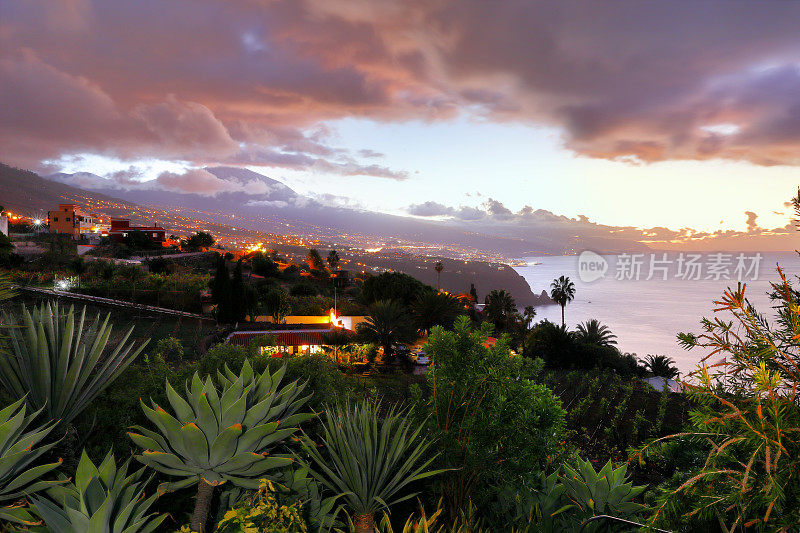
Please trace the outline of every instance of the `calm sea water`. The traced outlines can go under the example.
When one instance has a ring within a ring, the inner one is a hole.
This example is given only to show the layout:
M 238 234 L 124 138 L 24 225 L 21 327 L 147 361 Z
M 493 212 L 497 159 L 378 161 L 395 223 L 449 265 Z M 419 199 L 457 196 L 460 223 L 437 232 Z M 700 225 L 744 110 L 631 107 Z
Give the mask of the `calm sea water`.
M 653 265 L 666 269 L 667 280 L 662 279 L 665 271 L 657 269 L 649 281 L 650 254 L 641 257 L 641 273 L 637 281 L 629 259 L 616 256 L 602 256 L 608 263 L 608 270 L 603 278 L 590 282 L 581 281 L 578 270 L 579 256 L 527 257 L 528 266 L 515 268 L 526 279 L 535 294 L 548 289 L 552 280 L 561 275 L 569 276 L 576 285 L 575 300 L 566 306 L 566 324 L 573 330 L 577 323 L 594 318 L 609 326 L 618 338 L 618 346 L 622 351 L 635 353 L 643 358 L 646 354 L 664 354 L 673 358 L 683 374 L 694 370 L 703 353 L 695 349 L 688 351 L 681 348 L 676 339 L 677 332 L 700 332 L 699 321 L 704 316 L 713 317 L 714 301 L 720 298 L 727 286 L 735 287 L 737 283 L 734 275 L 738 256 L 715 258 L 706 253 L 693 264 L 701 264 L 701 279 L 683 279 L 678 277 L 678 253 L 669 253 L 665 261 Z M 759 266 L 757 279 L 753 280 L 750 274 L 742 280 L 747 282 L 746 295 L 763 312 L 769 311 L 769 301 L 765 294 L 769 287 L 769 282 L 779 280 L 775 264 L 779 264 L 788 276 L 800 275 L 800 258 L 794 253 L 763 253 Z M 561 311 L 558 305 L 537 307 L 537 321 L 546 318 L 555 323 L 561 323 Z M 712 265 L 716 263 L 720 279 L 705 279 Z M 745 254 L 744 267 L 752 266 L 753 254 Z M 616 280 L 618 269 L 634 279 Z M 685 254 L 682 273 L 687 271 Z M 726 267 L 731 279 L 724 279 Z M 655 259 L 664 260 L 660 252 Z

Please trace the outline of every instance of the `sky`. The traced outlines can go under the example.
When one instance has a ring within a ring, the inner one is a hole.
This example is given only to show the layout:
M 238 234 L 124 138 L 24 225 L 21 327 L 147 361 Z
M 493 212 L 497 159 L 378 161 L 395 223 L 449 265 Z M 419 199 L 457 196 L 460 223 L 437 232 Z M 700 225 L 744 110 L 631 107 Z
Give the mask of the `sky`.
M 800 2 L 674 1 L 383 0 L 113 0 L 0 0 L 0 161 L 40 172 L 90 172 L 114 179 L 159 181 L 184 191 L 212 195 L 230 185 L 201 171 L 204 166 L 242 166 L 282 181 L 301 193 L 330 194 L 350 206 L 424 218 L 469 220 L 476 208 L 490 213 L 495 205 L 524 216 L 526 206 L 610 226 L 750 233 L 788 227 L 790 212 L 785 204 L 800 186 Z

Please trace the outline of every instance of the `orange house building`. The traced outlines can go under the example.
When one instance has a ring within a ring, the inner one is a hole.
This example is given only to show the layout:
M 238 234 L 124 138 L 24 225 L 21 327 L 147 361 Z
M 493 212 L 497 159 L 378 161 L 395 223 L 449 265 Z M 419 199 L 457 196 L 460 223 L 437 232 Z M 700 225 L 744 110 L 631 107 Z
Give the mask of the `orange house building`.
M 48 222 L 51 233 L 69 234 L 76 238 L 83 232 L 91 231 L 97 223 L 96 216 L 82 211 L 76 204 L 59 204 L 59 209 L 56 211 L 48 211 Z

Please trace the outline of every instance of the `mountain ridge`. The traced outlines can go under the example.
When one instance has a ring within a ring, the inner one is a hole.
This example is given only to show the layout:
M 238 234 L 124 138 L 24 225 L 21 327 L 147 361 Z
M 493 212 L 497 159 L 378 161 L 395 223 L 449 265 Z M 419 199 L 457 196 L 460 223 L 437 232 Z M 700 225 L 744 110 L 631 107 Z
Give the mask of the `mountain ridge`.
M 520 257 L 535 252 L 542 254 L 566 254 L 576 247 L 608 252 L 647 250 L 647 246 L 629 239 L 614 239 L 611 234 L 580 237 L 568 223 L 562 223 L 560 227 L 543 222 L 537 226 L 525 227 L 512 224 L 497 224 L 493 226 L 478 221 L 450 223 L 328 205 L 298 193 L 279 181 L 248 169 L 222 166 L 202 169 L 234 190 L 220 190 L 211 195 L 164 190 L 152 181 L 126 189 L 114 182 L 98 176 L 85 173 L 50 175 L 52 179 L 65 183 L 74 181 L 92 190 L 108 195 L 115 195 L 140 205 L 171 206 L 194 211 L 206 221 L 219 221 L 219 217 L 236 214 L 236 225 L 258 231 L 280 233 L 290 226 L 301 232 L 325 228 L 329 239 L 344 234 L 359 234 L 382 238 L 395 238 L 415 242 L 454 246 L 513 257 Z

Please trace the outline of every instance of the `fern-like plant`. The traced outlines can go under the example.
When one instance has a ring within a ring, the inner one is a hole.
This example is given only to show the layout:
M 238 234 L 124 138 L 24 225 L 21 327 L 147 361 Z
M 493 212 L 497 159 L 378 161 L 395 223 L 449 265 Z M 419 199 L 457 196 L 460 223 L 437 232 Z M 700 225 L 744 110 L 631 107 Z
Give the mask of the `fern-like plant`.
M 636 456 L 641 460 L 660 456 L 668 443 L 694 446 L 703 456 L 694 467 L 678 473 L 670 485 L 659 491 L 657 506 L 651 520 L 654 525 L 681 523 L 711 523 L 725 531 L 800 531 L 800 359 L 800 298 L 779 268 L 780 281 L 772 284 L 772 306 L 777 314 L 772 322 L 748 301 L 743 284 L 726 290 L 722 298 L 715 302 L 716 311 L 727 313 L 725 317 L 703 318 L 700 334 L 681 333 L 678 340 L 688 349 L 699 347 L 706 353 L 697 370 L 684 382 L 693 406 L 691 417 L 692 426 L 684 432 L 659 439 L 648 444 Z

